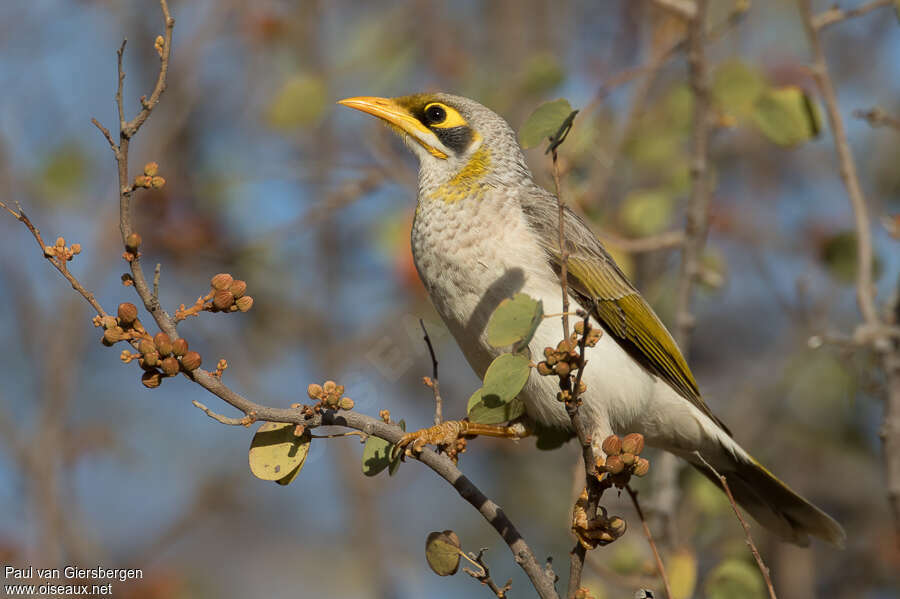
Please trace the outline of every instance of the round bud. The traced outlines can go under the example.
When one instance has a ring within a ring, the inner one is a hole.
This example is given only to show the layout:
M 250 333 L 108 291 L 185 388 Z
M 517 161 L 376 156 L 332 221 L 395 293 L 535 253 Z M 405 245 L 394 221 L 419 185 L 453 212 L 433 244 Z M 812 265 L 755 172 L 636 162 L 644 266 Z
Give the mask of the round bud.
M 605 467 L 606 471 L 613 475 L 621 473 L 624 469 L 625 465 L 620 456 L 616 455 L 611 455 L 607 457 Z
M 324 383 L 323 388 L 324 392 L 328 394 L 332 394 L 336 391 L 337 385 L 334 381 L 329 380 Z
M 149 370 L 144 373 L 141 378 L 141 381 L 144 386 L 148 388 L 155 388 L 160 386 L 162 380 L 162 376 L 160 372 L 156 370 Z
M 173 354 L 178 357 L 182 357 L 187 353 L 188 349 L 188 342 L 184 338 L 180 338 L 172 343 L 173 350 Z
M 633 472 L 636 476 L 641 477 L 645 476 L 648 472 L 650 467 L 649 462 L 646 458 L 638 458 L 634 466 Z
M 218 310 L 226 310 L 231 307 L 234 302 L 234 298 L 230 291 L 225 289 L 221 290 L 217 290 L 213 297 L 213 306 Z
M 71 245 L 71 250 L 73 255 L 77 255 L 81 253 L 81 244 L 77 243 L 75 243 Z
M 626 452 L 620 453 L 620 457 L 626 466 L 630 466 L 635 463 L 636 458 L 633 453 Z
M 587 391 L 587 386 L 585 382 L 581 381 L 578 386 L 578 387 L 577 391 L 579 395 L 585 393 L 586 389 Z
M 246 296 L 239 297 L 236 301 L 236 305 L 241 312 L 247 312 L 252 307 L 253 303 L 253 297 L 244 295 Z
M 166 181 L 163 177 L 159 176 L 153 176 L 150 180 L 150 184 L 152 188 L 156 189 L 160 189 L 164 187 Z
M 155 344 L 151 341 L 147 339 L 142 339 L 139 344 L 138 349 L 141 353 L 145 355 L 149 353 L 156 352 L 156 348 Z
M 637 433 L 632 433 L 624 436 L 622 443 L 622 451 L 634 454 L 640 454 L 644 446 L 644 439 L 642 435 Z
M 110 345 L 122 340 L 124 337 L 124 332 L 122 328 L 117 326 L 113 328 L 107 329 L 104 333 L 104 342 Z
M 347 410 L 352 410 L 354 406 L 353 400 L 347 397 L 344 397 L 340 399 L 339 405 L 340 409 Z
M 604 452 L 609 456 L 618 455 L 621 451 L 621 442 L 619 438 L 615 435 L 609 435 L 603 442 L 601 447 Z
M 165 333 L 161 332 L 154 335 L 154 343 L 160 355 L 167 358 L 172 352 L 172 343 L 170 337 Z
M 582 320 L 578 320 L 574 325 L 574 329 L 576 333 L 580 335 L 583 334 L 584 330 L 584 321 Z
M 65 247 L 65 241 L 63 237 L 58 237 L 55 243 L 56 247 L 60 248 Z
M 118 324 L 115 317 L 110 316 L 102 317 L 101 323 L 104 329 L 108 329 L 115 328 Z
M 180 366 L 178 360 L 174 357 L 170 356 L 164 359 L 163 359 L 160 365 L 163 372 L 166 376 L 173 376 L 179 372 Z
M 145 175 L 152 177 L 157 175 L 159 166 L 157 162 L 148 162 L 144 167 L 143 171 Z
M 307 392 L 310 399 L 317 400 L 322 398 L 323 392 L 323 386 L 313 383 L 308 385 Z
M 234 280 L 230 286 L 229 290 L 236 299 L 241 298 L 245 294 L 247 286 L 246 282 L 242 280 Z
M 134 180 L 134 187 L 145 188 L 150 186 L 152 178 L 144 175 L 137 175 Z
M 616 516 L 612 516 L 607 523 L 607 527 L 609 531 L 613 536 L 617 538 L 622 536 L 626 531 L 627 525 L 624 519 Z
M 138 313 L 137 307 L 133 303 L 125 302 L 118 305 L 118 315 L 119 323 L 124 326 L 129 326 L 136 320 Z
M 184 369 L 188 371 L 192 371 L 196 369 L 201 365 L 202 361 L 201 357 L 199 353 L 195 351 L 187 351 L 181 359 L 181 364 Z
M 552 369 L 550 367 L 547 363 L 542 361 L 537 364 L 537 369 L 538 373 L 542 376 L 547 376 L 553 373 Z
M 143 354 L 143 363 L 148 367 L 154 367 L 158 365 L 160 361 L 160 357 L 157 351 L 154 350 Z
M 565 377 L 569 375 L 571 371 L 571 366 L 566 362 L 560 362 L 555 365 L 555 370 L 556 374 L 562 377 Z
M 233 282 L 233 278 L 230 274 L 226 273 L 220 273 L 211 278 L 211 285 L 213 289 L 220 290 L 226 290 L 230 287 Z
M 137 233 L 133 232 L 127 236 L 125 245 L 127 250 L 134 252 L 139 248 L 142 242 L 141 236 Z

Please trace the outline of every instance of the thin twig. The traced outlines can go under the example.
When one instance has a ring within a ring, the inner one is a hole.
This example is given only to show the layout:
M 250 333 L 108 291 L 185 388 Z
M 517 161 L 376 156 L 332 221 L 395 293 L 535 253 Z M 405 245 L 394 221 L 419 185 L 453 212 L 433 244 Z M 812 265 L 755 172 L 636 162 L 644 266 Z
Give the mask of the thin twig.
M 420 318 L 419 322 L 423 332 L 425 342 L 427 346 L 432 362 L 432 378 L 426 383 L 433 391 L 435 405 L 434 424 L 439 425 L 442 421 L 442 400 L 439 387 L 438 366 L 438 361 L 429 335 L 424 324 L 424 320 Z
M 553 175 L 558 207 L 558 237 L 560 256 L 560 275 L 562 298 L 562 316 L 563 338 L 568 340 L 569 334 L 569 319 L 568 314 L 569 310 L 568 277 L 568 250 L 565 238 L 565 205 L 562 198 L 556 148 L 552 149 L 552 157 Z
M 157 263 L 154 271 L 153 286 L 153 290 L 152 294 L 156 301 L 160 300 L 159 299 L 159 285 L 161 273 L 161 263 Z
M 655 559 L 658 573 L 663 583 L 666 595 L 670 599 L 673 597 L 665 568 L 641 507 L 638 501 L 637 494 L 629 484 L 626 489 L 641 521 L 644 533 L 647 539 Z
M 827 27 L 849 19 L 859 17 L 879 8 L 892 6 L 895 0 L 873 0 L 855 8 L 844 10 L 839 8 L 835 5 L 822 13 L 813 17 L 811 21 L 812 27 L 816 30 L 821 30 Z
M 725 476 L 721 475 L 699 452 L 695 454 L 714 475 L 720 482 L 728 498 L 732 508 L 738 519 L 744 531 L 745 536 L 745 540 L 751 551 L 766 584 L 770 599 L 777 599 L 768 568 L 765 564 L 757 548 L 752 539 L 749 526 L 739 509 L 731 491 Z
M 193 400 L 192 404 L 211 418 L 223 424 L 231 426 L 243 426 L 245 423 L 243 417 L 228 417 L 214 412 L 205 405 L 197 400 Z
M 498 599 L 505 599 L 512 586 L 512 579 L 508 580 L 503 587 L 499 587 L 490 576 L 490 571 L 483 557 L 484 553 L 488 550 L 482 547 L 477 554 L 466 554 L 460 551 L 460 555 L 480 569 L 480 572 L 467 568 L 463 569 L 465 573 L 487 586 Z
M 900 118 L 895 117 L 887 113 L 882 109 L 877 106 L 867 110 L 854 110 L 853 116 L 860 119 L 866 120 L 870 126 L 877 127 L 886 126 L 894 129 L 900 131 Z

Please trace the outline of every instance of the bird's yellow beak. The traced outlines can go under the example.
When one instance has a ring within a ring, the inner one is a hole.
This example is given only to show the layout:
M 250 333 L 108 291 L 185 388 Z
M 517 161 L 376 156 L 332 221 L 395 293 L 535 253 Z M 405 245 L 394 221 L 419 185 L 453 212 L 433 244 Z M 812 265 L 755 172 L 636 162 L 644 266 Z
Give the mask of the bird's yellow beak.
M 341 100 L 337 103 L 353 108 L 380 118 L 393 127 L 413 138 L 431 154 L 437 158 L 445 159 L 449 156 L 439 148 L 443 146 L 435 134 L 426 127 L 405 108 L 390 98 L 372 97 L 354 97 Z

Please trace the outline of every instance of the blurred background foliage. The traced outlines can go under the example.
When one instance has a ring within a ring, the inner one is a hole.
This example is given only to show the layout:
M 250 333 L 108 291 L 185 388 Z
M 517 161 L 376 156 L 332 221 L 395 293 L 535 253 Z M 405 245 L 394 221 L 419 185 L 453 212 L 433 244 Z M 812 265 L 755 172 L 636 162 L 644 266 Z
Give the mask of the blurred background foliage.
M 306 384 L 334 377 L 360 409 L 374 415 L 385 408 L 415 429 L 432 421 L 432 393 L 420 383 L 431 367 L 417 322 L 424 318 L 438 349 L 446 416 L 459 417 L 478 382 L 427 302 L 408 253 L 416 165 L 401 144 L 372 120 L 334 106 L 349 95 L 395 95 L 441 89 L 479 99 L 518 127 L 540 102 L 564 96 L 581 112 L 561 153 L 566 197 L 583 212 L 665 321 L 671 318 L 678 251 L 633 252 L 635 238 L 680 230 L 689 186 L 688 136 L 691 106 L 683 54 L 665 55 L 685 34 L 684 22 L 649 1 L 515 0 L 457 2 L 172 0 L 176 24 L 169 90 L 133 146 L 131 170 L 157 160 L 168 185 L 140 196 L 136 221 L 150 265 L 162 262 L 161 298 L 170 311 L 202 294 L 212 273 L 227 271 L 248 282 L 256 307 L 241 318 L 206 313 L 181 326 L 208 366 L 225 356 L 228 382 L 261 403 L 282 406 L 302 400 Z M 87 306 L 48 268 L 19 223 L 0 218 L 3 355 L 0 367 L 0 563 L 143 567 L 144 582 L 113 584 L 118 597 L 457 597 L 485 593 L 463 575 L 439 580 L 426 567 L 422 549 L 428 531 L 454 528 L 467 551 L 485 547 L 496 580 L 514 579 L 514 596 L 528 596 L 527 583 L 495 534 L 444 482 L 416 464 L 403 464 L 393 477 L 363 478 L 357 438 L 314 440 L 302 475 L 287 489 L 252 478 L 246 465 L 251 430 L 222 427 L 190 405 L 193 398 L 223 408 L 182 378 L 145 390 L 137 371 L 100 343 Z M 723 24 L 709 47 L 716 124 L 710 153 L 715 191 L 704 286 L 699 295 L 691 362 L 708 402 L 758 458 L 841 521 L 850 535 L 846 552 L 815 545 L 808 551 L 778 543 L 753 527 L 782 599 L 897 597 L 900 560 L 883 492 L 879 441 L 882 383 L 869 355 L 833 345 L 811 348 L 809 337 L 851 328 L 858 318 L 854 300 L 852 218 L 807 69 L 808 51 L 794 2 L 756 0 L 740 23 Z M 109 310 L 134 294 L 121 285 L 114 162 L 89 117 L 114 124 L 115 49 L 126 36 L 126 105 L 132 114 L 153 83 L 158 62 L 152 44 L 162 25 L 155 3 L 118 0 L 0 2 L 0 180 L 5 201 L 19 201 L 49 240 L 61 235 L 85 248 L 71 267 Z M 863 180 L 875 217 L 896 225 L 900 204 L 900 134 L 850 118 L 853 110 L 877 105 L 900 114 L 900 29 L 890 7 L 829 29 L 823 35 Z M 462 469 L 507 511 L 539 554 L 564 569 L 572 540 L 567 533 L 578 468 L 575 446 L 536 452 L 534 444 L 476 440 L 461 460 Z M 736 522 L 721 494 L 694 472 L 683 471 L 671 535 L 661 540 L 678 597 L 762 597 L 763 590 Z M 651 557 L 626 497 L 605 502 L 632 525 L 624 539 L 592 553 L 585 581 L 598 597 L 630 597 L 637 587 L 656 587 Z M 881 298 L 895 289 L 900 255 L 888 228 L 875 223 Z M 538 180 L 551 187 L 548 159 L 536 148 L 527 155 Z M 710 27 L 726 23 L 733 5 L 713 2 Z

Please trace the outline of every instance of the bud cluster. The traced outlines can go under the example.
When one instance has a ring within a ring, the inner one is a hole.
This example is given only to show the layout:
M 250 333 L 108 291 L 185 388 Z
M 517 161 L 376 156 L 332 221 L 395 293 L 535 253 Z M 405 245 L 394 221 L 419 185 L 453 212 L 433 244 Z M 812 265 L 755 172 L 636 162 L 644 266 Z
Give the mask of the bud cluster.
M 625 520 L 617 516 L 608 516 L 607 510 L 601 506 L 597 506 L 601 513 L 592 519 L 588 517 L 588 511 L 589 503 L 587 490 L 584 490 L 576 501 L 573 512 L 572 530 L 581 545 L 588 550 L 611 543 L 625 534 L 627 527 Z
M 69 246 L 66 245 L 66 240 L 62 237 L 58 237 L 54 245 L 44 247 L 44 256 L 55 258 L 61 262 L 70 261 L 76 255 L 80 254 L 81 250 L 81 245 L 78 243 L 74 243 Z
M 601 476 L 606 472 L 609 476 L 603 479 L 620 488 L 626 486 L 632 474 L 641 478 L 648 473 L 650 465 L 648 460 L 639 456 L 644 447 L 644 439 L 642 435 L 637 433 L 631 433 L 622 438 L 612 434 L 604 440 L 601 447 L 607 458 L 598 458 L 596 463 L 597 469 Z
M 580 380 L 580 375 L 575 390 L 571 378 L 585 363 L 583 353 L 585 347 L 595 347 L 602 334 L 602 330 L 598 328 L 593 328 L 583 320 L 575 323 L 574 332 L 566 339 L 561 340 L 555 348 L 547 347 L 543 350 L 545 359 L 537 364 L 536 369 L 541 376 L 558 376 L 560 389 L 557 395 L 559 401 L 568 404 L 572 403 L 580 395 L 586 391 L 586 384 Z
M 247 285 L 245 281 L 233 278 L 229 273 L 219 273 L 210 280 L 210 291 L 204 296 L 197 299 L 194 305 L 187 309 L 183 303 L 176 311 L 175 320 L 180 321 L 190 316 L 197 315 L 200 311 L 219 312 L 248 312 L 253 305 L 253 297 L 246 295 Z
M 190 373 L 200 367 L 202 359 L 198 352 L 189 350 L 188 342 L 184 338 L 180 338 L 173 341 L 166 333 L 160 332 L 151 339 L 145 338 L 141 340 L 138 347 L 140 354 L 139 364 L 145 371 L 142 377 L 142 383 L 149 388 L 159 387 L 163 378 L 175 376 L 180 372 Z
M 158 175 L 158 164 L 155 162 L 149 162 L 144 167 L 143 174 L 136 176 L 133 185 L 134 188 L 147 188 L 160 189 L 164 187 L 166 181 L 163 177 Z
M 317 400 L 318 403 L 312 408 L 316 411 L 320 411 L 322 408 L 335 409 L 351 410 L 354 406 L 353 400 L 343 395 L 345 389 L 343 385 L 339 385 L 332 380 L 328 380 L 321 385 L 313 383 L 308 386 L 307 393 L 310 399 Z

